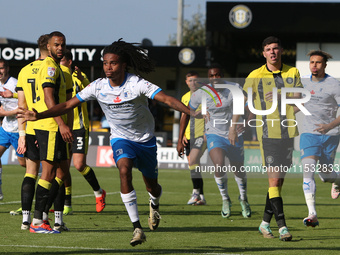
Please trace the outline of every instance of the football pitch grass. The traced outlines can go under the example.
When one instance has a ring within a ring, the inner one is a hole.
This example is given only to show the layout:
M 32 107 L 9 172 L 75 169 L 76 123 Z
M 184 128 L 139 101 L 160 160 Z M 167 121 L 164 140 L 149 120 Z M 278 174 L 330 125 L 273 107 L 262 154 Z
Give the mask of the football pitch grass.
M 107 192 L 106 207 L 102 213 L 95 212 L 95 200 L 92 190 L 83 177 L 73 167 L 71 170 L 73 182 L 73 215 L 64 216 L 64 221 L 71 231 L 55 235 L 41 234 L 33 234 L 20 229 L 22 216 L 10 216 L 9 211 L 18 209 L 20 205 L 20 189 L 24 173 L 24 169 L 18 166 L 3 166 L 3 183 L 2 188 L 5 200 L 0 201 L 0 254 L 158 254 L 340 254 L 340 215 L 339 211 L 340 198 L 336 200 L 331 199 L 330 190 L 332 185 L 322 183 L 317 176 L 317 192 L 316 196 L 318 217 L 321 226 L 314 228 L 306 228 L 301 220 L 308 214 L 302 189 L 302 179 L 300 175 L 293 174 L 286 178 L 282 193 L 287 224 L 293 237 L 292 242 L 283 242 L 279 240 L 277 226 L 273 218 L 271 227 L 276 239 L 264 239 L 258 232 L 258 227 L 261 222 L 268 185 L 266 177 L 260 174 L 248 175 L 248 198 L 252 211 L 252 217 L 247 219 L 243 218 L 238 200 L 238 190 L 233 175 L 229 172 L 229 194 L 233 203 L 231 217 L 227 219 L 221 218 L 221 197 L 214 180 L 210 175 L 204 179 L 204 189 L 207 202 L 207 206 L 192 206 L 187 204 L 192 188 L 188 170 L 159 169 L 159 181 L 163 188 L 163 194 L 160 202 L 160 213 L 162 217 L 159 228 L 155 231 L 149 231 L 147 220 L 149 212 L 148 197 L 140 172 L 133 170 L 133 182 L 137 194 L 140 219 L 148 241 L 132 248 L 129 243 L 132 236 L 133 228 L 120 197 L 119 188 L 119 176 L 117 168 L 94 168 L 96 174 L 100 184 Z M 51 224 L 54 224 L 54 214 L 50 212 Z

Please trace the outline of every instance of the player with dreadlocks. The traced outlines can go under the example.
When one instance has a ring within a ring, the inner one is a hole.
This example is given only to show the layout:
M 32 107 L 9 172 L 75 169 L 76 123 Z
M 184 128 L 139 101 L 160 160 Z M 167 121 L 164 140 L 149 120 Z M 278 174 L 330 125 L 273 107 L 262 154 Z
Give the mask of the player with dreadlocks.
M 157 86 L 142 78 L 139 73 L 148 73 L 154 70 L 154 62 L 149 59 L 145 51 L 139 47 L 120 39 L 103 50 L 103 71 L 107 77 L 95 80 L 70 100 L 41 113 L 24 110 L 17 116 L 30 120 L 34 120 L 61 115 L 85 101 L 92 100 L 97 100 L 105 115 L 111 129 L 110 140 L 115 161 L 120 173 L 121 197 L 126 207 L 129 216 L 134 228 L 133 237 L 129 244 L 133 246 L 143 243 L 146 238 L 140 223 L 137 205 L 137 196 L 132 184 L 132 166 L 137 167 L 142 173 L 145 184 L 150 197 L 149 205 L 150 211 L 148 223 L 151 230 L 156 230 L 160 222 L 159 205 L 159 200 L 162 194 L 162 188 L 158 183 L 157 150 L 156 139 L 153 133 L 154 127 L 154 119 L 148 108 L 148 98 L 164 103 L 176 110 L 189 114 L 189 109 L 177 99 L 167 95 Z M 128 67 L 133 68 L 136 74 L 128 73 Z

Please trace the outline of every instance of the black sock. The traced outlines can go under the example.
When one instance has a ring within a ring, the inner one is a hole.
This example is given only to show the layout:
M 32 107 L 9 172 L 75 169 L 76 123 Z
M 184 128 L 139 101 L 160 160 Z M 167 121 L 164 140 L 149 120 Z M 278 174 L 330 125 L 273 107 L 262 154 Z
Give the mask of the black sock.
M 58 193 L 54 201 L 54 210 L 57 211 L 62 211 L 64 210 L 65 196 L 65 186 L 64 184 L 59 188 Z
M 98 191 L 100 188 L 100 186 L 97 179 L 95 174 L 92 168 L 90 168 L 90 170 L 84 177 L 91 186 L 94 191 Z
M 273 210 L 277 224 L 279 228 L 286 226 L 286 224 L 283 209 L 283 202 L 282 197 L 277 197 L 270 199 L 270 200 Z
M 26 210 L 31 211 L 32 207 L 33 200 L 35 191 L 35 186 L 36 180 L 33 178 L 29 177 L 25 177 L 22 183 L 21 192 L 21 200 L 22 210 Z
M 263 217 L 263 221 L 270 223 L 271 219 L 273 215 L 273 212 L 272 205 L 269 198 L 269 193 L 268 191 L 266 199 L 266 203 Z
M 200 194 L 203 195 L 204 195 L 203 186 L 203 178 L 201 178 L 200 180 L 199 178 L 200 184 Z
M 59 190 L 60 187 L 58 182 L 54 179 L 53 179 L 47 202 L 44 209 L 44 212 L 48 214 L 49 210 L 54 202 L 55 199 L 58 194 Z
M 139 220 L 137 221 L 132 223 L 134 228 L 134 229 L 139 228 L 143 229 L 142 228 Z
M 42 219 L 42 215 L 48 200 L 49 196 L 49 190 L 43 187 L 38 184 L 37 186 L 36 193 L 36 200 L 35 205 L 34 218 L 43 220 Z
M 155 204 L 151 203 L 151 207 L 154 209 L 158 209 L 159 208 L 159 204 L 157 205 L 153 205 Z
M 65 200 L 64 205 L 67 206 L 71 207 L 72 203 L 71 201 L 72 195 L 71 194 L 67 195 L 65 193 Z
M 198 172 L 195 170 L 190 170 L 190 174 L 193 185 L 194 190 L 195 189 L 199 189 L 200 190 L 200 194 L 203 194 L 203 180 L 200 172 Z

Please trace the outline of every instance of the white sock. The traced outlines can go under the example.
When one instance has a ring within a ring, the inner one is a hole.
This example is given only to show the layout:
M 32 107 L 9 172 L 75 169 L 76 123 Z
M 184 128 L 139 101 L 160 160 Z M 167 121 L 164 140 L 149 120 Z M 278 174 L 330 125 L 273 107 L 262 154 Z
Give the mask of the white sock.
M 102 192 L 103 192 L 101 188 L 97 191 L 94 191 L 95 197 L 101 197 L 102 196 Z
M 55 224 L 57 224 L 62 225 L 63 221 L 63 211 L 54 211 L 55 219 Z
M 122 194 L 121 192 L 121 196 L 123 203 L 124 203 L 129 216 L 132 223 L 139 221 L 139 217 L 137 203 L 137 198 L 135 190 L 134 190 L 129 193 L 125 194 Z
M 223 175 L 225 176 L 219 177 L 214 176 L 215 178 L 216 183 L 219 189 L 220 193 L 222 197 L 222 200 L 229 200 L 228 192 L 228 188 L 227 184 L 228 180 L 227 174 Z
M 239 177 L 235 175 L 235 180 L 238 186 L 238 187 L 240 194 L 240 199 L 243 200 L 247 200 L 247 178 L 246 174 L 244 178 Z
M 269 226 L 271 224 L 265 221 L 263 221 L 262 220 L 261 225 L 268 225 Z
M 43 213 L 43 220 L 48 221 L 49 219 L 48 218 L 48 214 L 44 212 Z
M 199 194 L 200 193 L 200 189 L 193 189 L 193 194 Z
M 29 210 L 22 210 L 22 214 L 23 218 L 22 222 L 24 223 L 25 222 L 31 223 L 30 212 Z
M 200 194 L 200 200 L 205 200 L 205 196 L 202 194 Z
M 43 222 L 43 220 L 39 219 L 33 218 L 33 221 L 32 222 L 34 226 L 37 226 L 42 224 Z
M 315 194 L 309 193 L 305 193 L 305 198 L 309 213 L 308 215 L 317 215 L 315 205 Z
M 313 214 L 316 215 L 315 200 L 316 186 L 314 177 L 316 162 L 317 161 L 311 158 L 305 158 L 300 162 L 302 162 L 303 170 L 303 189 L 306 203 L 307 207 L 308 207 L 309 215 Z
M 151 201 L 153 205 L 158 205 L 159 204 L 159 200 L 162 195 L 162 187 L 160 186 L 161 187 L 161 191 L 159 196 L 158 197 L 154 197 L 151 193 L 148 193 L 150 197 Z
M 2 185 L 2 167 L 0 167 L 0 185 Z

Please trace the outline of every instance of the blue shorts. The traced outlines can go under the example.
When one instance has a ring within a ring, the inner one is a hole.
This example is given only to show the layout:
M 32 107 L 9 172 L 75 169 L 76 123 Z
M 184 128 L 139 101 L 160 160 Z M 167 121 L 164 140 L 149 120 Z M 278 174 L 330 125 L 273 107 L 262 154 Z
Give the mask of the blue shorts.
M 157 148 L 156 142 L 156 138 L 154 137 L 149 141 L 144 143 L 140 143 L 131 141 L 124 139 L 119 138 L 115 138 L 110 141 L 112 148 L 113 152 L 113 156 L 116 163 L 122 158 L 128 158 L 133 159 L 134 165 L 136 167 L 141 171 L 144 176 L 149 178 L 156 179 L 158 176 Z
M 2 128 L 4 127 L 0 127 L 0 145 L 8 149 L 10 146 L 11 145 L 13 146 L 16 152 L 16 155 L 19 157 L 23 157 L 23 154 L 18 154 L 17 151 L 18 145 L 19 133 L 7 132 Z
M 319 156 L 319 164 L 333 164 L 339 142 L 339 136 L 317 135 L 318 134 L 303 133 L 300 137 L 300 149 L 301 159 L 308 156 Z
M 236 142 L 235 146 L 231 145 L 228 139 L 214 134 L 208 134 L 207 136 L 206 134 L 207 140 L 208 152 L 213 149 L 218 147 L 222 149 L 226 152 L 226 156 L 228 157 L 230 161 L 237 162 L 244 162 L 244 150 L 243 143 L 244 143 L 242 135 L 238 137 L 238 142 Z

